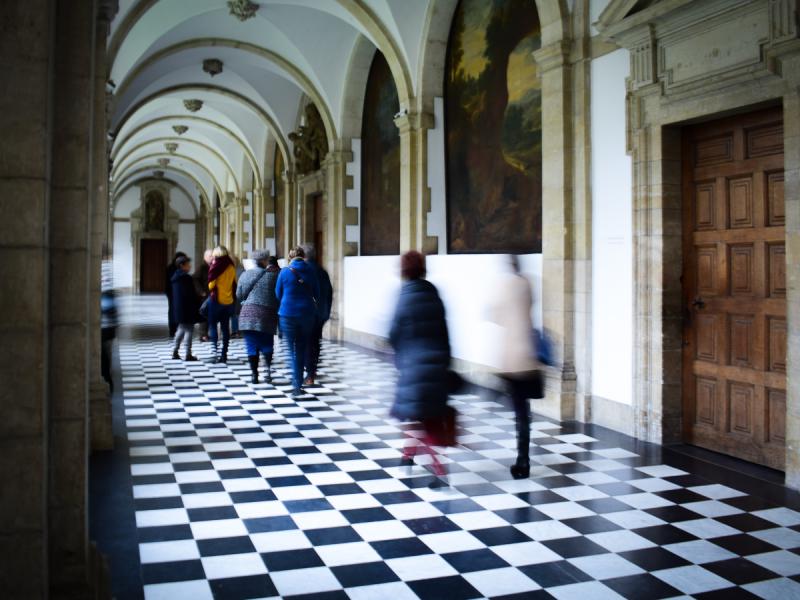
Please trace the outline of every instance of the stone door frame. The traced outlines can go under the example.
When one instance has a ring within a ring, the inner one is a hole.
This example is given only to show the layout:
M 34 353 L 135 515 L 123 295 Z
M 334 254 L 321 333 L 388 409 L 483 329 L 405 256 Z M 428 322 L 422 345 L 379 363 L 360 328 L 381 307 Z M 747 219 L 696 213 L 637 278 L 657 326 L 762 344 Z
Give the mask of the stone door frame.
M 631 75 L 628 81 L 628 148 L 633 160 L 634 329 L 634 372 L 633 433 L 640 439 L 664 444 L 682 441 L 682 239 L 681 126 L 774 105 L 783 105 L 787 252 L 786 256 L 788 340 L 787 351 L 786 484 L 800 488 L 800 373 L 791 367 L 800 363 L 800 157 L 800 47 L 794 2 L 787 0 L 745 0 L 735 3 L 707 0 L 688 4 L 666 1 L 628 16 L 623 9 L 633 3 L 614 0 L 600 18 L 598 28 L 609 38 L 631 52 Z M 712 39 L 718 46 L 716 54 L 708 46 L 696 47 L 699 77 L 681 67 L 679 59 L 697 40 Z M 724 32 L 745 30 L 748 26 L 765 33 L 762 39 L 748 41 Z

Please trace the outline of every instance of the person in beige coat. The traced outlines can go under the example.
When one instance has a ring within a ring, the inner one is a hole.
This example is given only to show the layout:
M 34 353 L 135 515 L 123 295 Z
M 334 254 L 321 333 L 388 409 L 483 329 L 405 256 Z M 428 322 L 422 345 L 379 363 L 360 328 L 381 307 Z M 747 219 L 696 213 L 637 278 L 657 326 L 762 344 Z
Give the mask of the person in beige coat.
M 512 272 L 502 276 L 498 282 L 495 292 L 495 299 L 490 312 L 490 320 L 498 326 L 499 343 L 497 347 L 496 368 L 497 373 L 507 384 L 514 408 L 516 420 L 518 455 L 515 463 L 510 470 L 515 479 L 527 478 L 530 473 L 529 448 L 530 442 L 530 415 L 529 398 L 540 398 L 543 394 L 543 389 L 541 366 L 536 357 L 536 352 L 531 315 L 533 301 L 531 287 L 529 281 L 521 275 L 517 257 L 513 255 L 510 258 Z

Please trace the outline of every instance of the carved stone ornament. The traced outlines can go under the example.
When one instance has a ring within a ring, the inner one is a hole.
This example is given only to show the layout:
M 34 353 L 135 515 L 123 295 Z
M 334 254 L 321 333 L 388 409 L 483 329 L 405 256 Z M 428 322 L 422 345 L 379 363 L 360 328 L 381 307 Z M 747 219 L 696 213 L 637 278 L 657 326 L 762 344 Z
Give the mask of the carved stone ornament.
M 223 71 L 223 63 L 221 60 L 213 58 L 203 60 L 202 67 L 203 71 L 207 73 L 213 77 Z
M 289 134 L 289 138 L 293 143 L 293 152 L 298 173 L 304 175 L 319 170 L 322 163 L 328 152 L 328 143 L 325 128 L 321 117 L 314 104 L 309 103 L 305 108 L 305 125 L 301 125 L 297 131 Z
M 178 144 L 174 142 L 166 142 L 165 144 L 165 148 L 169 153 L 173 154 L 177 151 L 178 147 Z
M 162 179 L 164 177 L 165 173 L 163 170 L 154 170 L 153 172 L 153 176 L 158 179 Z
M 184 106 L 188 111 L 192 112 L 196 112 L 200 110 L 203 105 L 203 101 L 198 99 L 187 99 L 183 101 Z
M 166 158 L 158 158 L 157 163 L 163 168 L 167 167 L 170 162 L 170 159 Z
M 176 125 L 172 126 L 172 128 L 175 133 L 179 135 L 183 135 L 187 130 L 188 132 L 188 127 L 184 125 Z
M 227 4 L 229 9 L 230 14 L 234 16 L 239 20 L 243 22 L 254 17 L 260 5 L 249 0 L 228 0 Z

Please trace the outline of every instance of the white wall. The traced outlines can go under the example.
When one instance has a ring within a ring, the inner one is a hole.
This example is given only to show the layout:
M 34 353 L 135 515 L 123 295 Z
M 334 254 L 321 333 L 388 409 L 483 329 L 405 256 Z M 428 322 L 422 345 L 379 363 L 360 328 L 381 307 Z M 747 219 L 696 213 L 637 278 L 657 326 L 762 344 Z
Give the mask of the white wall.
M 196 266 L 198 259 L 199 261 L 202 257 L 195 256 L 196 252 L 195 240 L 196 234 L 195 223 L 179 223 L 178 238 L 176 251 L 182 251 L 193 260 L 193 267 Z
M 114 222 L 113 245 L 114 288 L 132 288 L 133 283 L 132 272 L 133 260 L 131 238 L 131 227 L 129 222 Z
M 487 310 L 493 300 L 492 279 L 509 269 L 507 255 L 436 255 L 427 257 L 428 279 L 437 286 L 446 308 L 453 357 L 479 364 L 487 364 L 487 353 L 491 345 L 485 323 Z M 346 257 L 344 265 L 344 326 L 349 329 L 382 337 L 387 335 L 395 307 L 400 284 L 399 273 L 399 256 L 376 256 L 372 257 Z M 541 283 L 541 254 L 520 257 L 522 271 L 531 281 L 534 292 L 533 320 L 536 325 L 541 325 L 540 287 Z
M 592 395 L 627 404 L 632 402 L 633 257 L 632 252 L 632 189 L 631 158 L 626 154 L 625 79 L 629 73 L 629 52 L 621 49 L 592 61 L 591 69 L 592 206 L 593 256 L 592 313 Z

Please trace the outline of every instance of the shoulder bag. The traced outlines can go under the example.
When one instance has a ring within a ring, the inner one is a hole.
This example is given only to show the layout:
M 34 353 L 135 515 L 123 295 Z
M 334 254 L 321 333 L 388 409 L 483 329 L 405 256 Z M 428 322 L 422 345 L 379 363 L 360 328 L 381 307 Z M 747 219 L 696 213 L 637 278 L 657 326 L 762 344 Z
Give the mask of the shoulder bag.
M 302 277 L 293 267 L 289 266 L 289 270 L 291 270 L 295 277 L 298 282 L 301 286 L 307 293 L 311 299 L 316 310 L 318 307 L 318 300 L 314 295 L 308 284 Z

